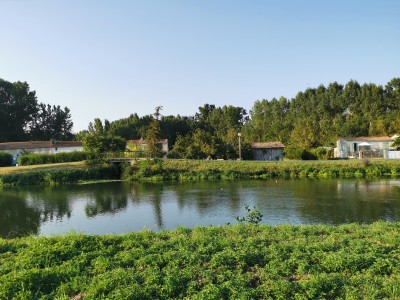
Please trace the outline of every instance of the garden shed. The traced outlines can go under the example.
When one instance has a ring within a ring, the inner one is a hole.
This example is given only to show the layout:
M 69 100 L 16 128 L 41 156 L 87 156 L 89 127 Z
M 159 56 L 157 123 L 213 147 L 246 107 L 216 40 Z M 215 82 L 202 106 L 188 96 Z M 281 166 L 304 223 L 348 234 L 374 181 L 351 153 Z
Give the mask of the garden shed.
M 255 142 L 251 144 L 251 147 L 253 155 L 253 160 L 257 160 L 278 161 L 283 159 L 283 151 L 285 147 L 281 142 Z

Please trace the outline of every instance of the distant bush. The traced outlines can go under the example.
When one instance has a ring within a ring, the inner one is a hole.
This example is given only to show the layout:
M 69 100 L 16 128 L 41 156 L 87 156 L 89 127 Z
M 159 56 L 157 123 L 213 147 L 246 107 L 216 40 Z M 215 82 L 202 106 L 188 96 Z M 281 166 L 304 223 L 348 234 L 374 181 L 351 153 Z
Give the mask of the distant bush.
M 13 158 L 11 154 L 1 151 L 0 152 L 0 167 L 9 166 L 11 166 L 13 161 Z
M 31 165 L 46 164 L 58 163 L 71 162 L 81 161 L 95 158 L 95 154 L 87 152 L 77 151 L 72 152 L 52 154 L 31 154 L 23 155 L 19 157 L 19 164 L 23 166 Z
M 284 151 L 285 154 L 285 158 L 289 159 L 298 160 L 316 160 L 317 158 L 317 156 L 313 153 L 308 150 L 299 148 L 293 147 L 288 146 Z
M 333 150 L 324 148 L 325 147 L 320 147 L 312 149 L 311 148 L 310 153 L 318 160 L 327 160 L 331 158 L 333 158 Z
M 289 146 L 284 150 L 285 156 L 285 158 L 289 159 L 298 160 L 327 160 L 333 158 L 333 150 L 324 148 L 325 147 L 321 147 L 310 149 L 303 149 L 290 146 Z

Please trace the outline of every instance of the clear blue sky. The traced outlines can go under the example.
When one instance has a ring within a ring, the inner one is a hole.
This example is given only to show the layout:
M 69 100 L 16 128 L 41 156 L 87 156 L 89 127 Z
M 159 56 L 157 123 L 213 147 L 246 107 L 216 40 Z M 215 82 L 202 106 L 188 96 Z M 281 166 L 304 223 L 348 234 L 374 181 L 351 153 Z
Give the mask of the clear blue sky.
M 0 78 L 10 81 L 27 81 L 36 92 L 40 102 L 68 106 L 71 110 L 75 132 L 86 128 L 95 117 L 112 121 L 136 112 L 141 116 L 153 113 L 156 106 L 163 105 L 162 115 L 194 115 L 203 104 L 242 106 L 249 111 L 256 100 L 283 96 L 291 98 L 304 89 L 336 81 L 343 84 L 353 79 L 361 83 L 368 82 L 384 85 L 391 79 L 400 76 L 400 0 L 394 0 L 271 0 L 253 1 L 219 0 L 63 0 L 0 0 Z

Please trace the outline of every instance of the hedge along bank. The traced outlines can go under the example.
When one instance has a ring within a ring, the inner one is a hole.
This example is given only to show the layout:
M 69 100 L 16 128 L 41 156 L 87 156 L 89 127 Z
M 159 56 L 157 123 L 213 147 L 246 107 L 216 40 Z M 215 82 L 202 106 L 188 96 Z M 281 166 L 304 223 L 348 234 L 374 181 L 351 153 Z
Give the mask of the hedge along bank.
M 132 167 L 129 163 L 121 163 L 119 167 L 88 165 L 85 169 L 69 170 L 41 170 L 22 173 L 18 172 L 0 175 L 0 185 L 50 185 L 76 183 L 80 181 L 117 179 L 128 180 L 150 181 L 179 180 L 183 181 L 190 180 L 222 180 L 279 178 L 291 179 L 304 178 L 376 178 L 388 176 L 400 176 L 400 161 L 391 160 L 361 161 L 298 161 L 276 162 L 236 161 L 211 161 L 158 159 L 137 161 Z
M 122 179 L 129 180 L 205 180 L 261 178 L 259 179 L 276 178 L 357 178 L 376 178 L 388 176 L 396 177 L 400 176 L 400 160 L 357 160 L 335 161 L 295 161 L 273 162 L 247 161 L 211 161 L 189 160 L 167 160 L 155 159 L 151 160 L 138 161 L 133 167 L 126 164 L 122 166 Z
M 66 170 L 57 170 L 37 171 L 22 173 L 15 173 L 0 175 L 0 186 L 8 186 L 31 185 L 48 185 L 71 184 L 83 181 L 104 180 L 110 180 L 119 179 L 119 171 L 117 168 L 110 166 L 105 167 L 101 166 L 92 166 L 84 169 Z
M 46 164 L 50 164 L 68 162 L 74 162 L 88 160 L 97 158 L 98 155 L 89 152 L 77 151 L 73 151 L 71 152 L 67 152 L 52 154 L 26 154 L 19 157 L 18 162 L 21 166 L 35 165 Z
M 0 167 L 9 166 L 11 166 L 13 162 L 13 158 L 12 155 L 6 152 L 2 151 L 0 151 Z

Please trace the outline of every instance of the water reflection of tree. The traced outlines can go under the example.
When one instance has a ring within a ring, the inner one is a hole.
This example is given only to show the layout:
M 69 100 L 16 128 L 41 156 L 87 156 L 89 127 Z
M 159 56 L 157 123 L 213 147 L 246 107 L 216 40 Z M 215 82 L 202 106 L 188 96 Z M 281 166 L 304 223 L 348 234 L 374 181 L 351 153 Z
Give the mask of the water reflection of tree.
M 162 203 L 163 199 L 164 183 L 135 183 L 131 185 L 131 193 L 130 191 L 132 203 L 136 205 L 140 204 L 144 202 L 149 202 L 152 206 L 154 214 L 155 220 L 155 225 L 160 228 L 164 226 L 163 222 L 162 213 Z
M 158 186 L 153 193 L 151 200 L 155 217 L 156 222 L 156 226 L 161 228 L 162 226 L 163 228 L 162 209 L 162 200 L 163 186 Z
M 127 190 L 108 190 L 100 189 L 102 190 L 97 190 L 87 203 L 85 207 L 85 212 L 88 217 L 93 217 L 100 214 L 115 214 L 123 210 L 127 207 L 128 199 Z
M 21 237 L 33 234 L 35 235 L 39 232 L 40 220 L 40 212 L 36 208 L 29 206 L 24 195 L 18 195 L 5 192 L 0 200 L 0 236 L 3 238 L 10 238 Z
M 28 197 L 32 200 L 32 204 L 40 211 L 42 223 L 43 222 L 51 221 L 55 219 L 57 220 L 61 220 L 65 217 L 70 218 L 72 210 L 71 207 L 71 201 L 70 199 L 73 192 L 74 187 L 68 187 L 30 187 L 28 194 Z
M 181 209 L 188 207 L 194 206 L 200 215 L 206 215 L 213 212 L 217 209 L 219 210 L 221 206 L 225 206 L 233 211 L 239 210 L 243 205 L 241 191 L 244 183 L 227 181 L 226 182 L 220 181 L 222 182 L 196 182 L 184 184 L 180 184 L 175 187 L 173 187 L 176 194 L 178 206 Z

